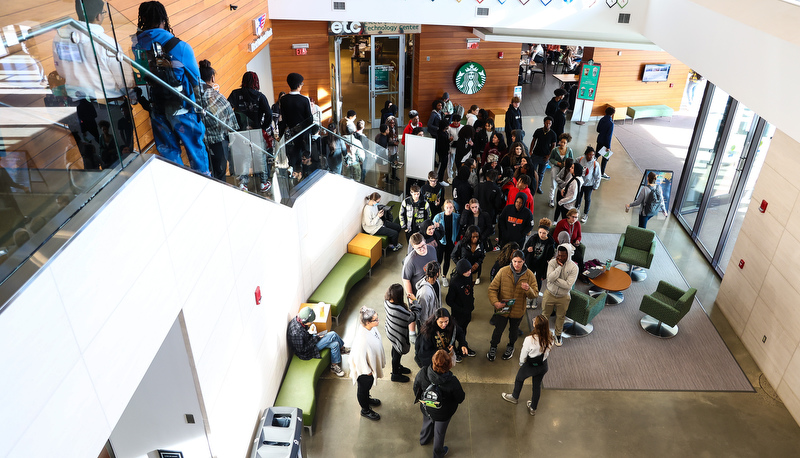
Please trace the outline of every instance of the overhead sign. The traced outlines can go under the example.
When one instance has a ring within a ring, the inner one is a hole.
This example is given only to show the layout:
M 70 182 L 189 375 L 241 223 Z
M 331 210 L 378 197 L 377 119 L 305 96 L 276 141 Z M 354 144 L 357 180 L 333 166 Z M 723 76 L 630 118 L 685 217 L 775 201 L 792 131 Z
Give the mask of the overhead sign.
M 480 64 L 473 62 L 467 62 L 457 69 L 455 76 L 455 84 L 458 90 L 465 94 L 472 94 L 476 93 L 482 89 L 486 82 L 486 71 Z
M 398 34 L 406 34 L 421 33 L 421 24 L 403 24 L 376 22 L 342 21 L 330 21 L 329 26 L 328 35 L 376 35 L 385 34 L 389 35 Z

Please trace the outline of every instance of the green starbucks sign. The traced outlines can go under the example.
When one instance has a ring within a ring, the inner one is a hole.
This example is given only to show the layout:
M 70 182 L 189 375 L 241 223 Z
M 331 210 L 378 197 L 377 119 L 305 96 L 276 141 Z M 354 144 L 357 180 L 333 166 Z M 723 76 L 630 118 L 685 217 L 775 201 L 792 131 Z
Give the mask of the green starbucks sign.
M 472 94 L 476 93 L 482 89 L 486 82 L 486 71 L 480 64 L 473 62 L 464 63 L 456 72 L 455 79 L 455 84 L 458 90 L 465 94 Z

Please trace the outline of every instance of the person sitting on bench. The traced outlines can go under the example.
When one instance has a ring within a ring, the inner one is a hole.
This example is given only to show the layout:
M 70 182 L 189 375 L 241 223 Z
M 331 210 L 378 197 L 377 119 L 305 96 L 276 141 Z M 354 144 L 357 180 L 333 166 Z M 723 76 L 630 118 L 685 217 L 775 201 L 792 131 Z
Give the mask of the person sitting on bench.
M 343 341 L 335 331 L 317 333 L 313 322 L 317 316 L 311 307 L 304 307 L 289 323 L 287 330 L 287 338 L 289 345 L 300 360 L 309 360 L 313 358 L 321 358 L 320 351 L 325 348 L 331 348 L 331 369 L 339 378 L 346 374 L 341 367 L 342 354 L 349 354 L 349 349 L 345 347 Z

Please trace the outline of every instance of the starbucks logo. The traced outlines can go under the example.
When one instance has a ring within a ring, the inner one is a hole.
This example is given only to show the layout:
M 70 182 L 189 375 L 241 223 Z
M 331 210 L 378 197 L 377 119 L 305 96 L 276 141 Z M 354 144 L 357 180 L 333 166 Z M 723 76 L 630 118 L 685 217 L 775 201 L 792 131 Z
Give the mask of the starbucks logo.
M 486 82 L 486 74 L 485 70 L 480 64 L 473 62 L 468 62 L 460 67 L 456 73 L 455 80 L 455 84 L 458 90 L 465 94 L 472 94 L 476 93 L 482 89 Z

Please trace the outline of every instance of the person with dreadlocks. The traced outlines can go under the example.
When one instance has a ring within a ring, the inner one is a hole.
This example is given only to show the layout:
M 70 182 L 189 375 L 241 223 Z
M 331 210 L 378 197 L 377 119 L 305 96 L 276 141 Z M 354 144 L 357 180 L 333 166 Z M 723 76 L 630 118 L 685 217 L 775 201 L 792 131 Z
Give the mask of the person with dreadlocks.
M 150 114 L 152 128 L 158 152 L 168 160 L 183 165 L 180 144 L 184 145 L 192 168 L 201 174 L 210 175 L 207 155 L 204 143 L 205 127 L 201 120 L 201 116 L 193 105 L 184 100 L 177 102 L 168 102 L 154 98 L 151 102 L 152 107 Z M 151 50 L 154 43 L 158 43 L 164 49 L 169 41 L 174 37 L 165 8 L 159 1 L 147 1 L 140 4 L 138 13 L 137 34 L 134 40 L 134 50 L 145 51 Z M 181 84 L 181 94 L 195 103 L 197 88 L 201 80 L 199 67 L 193 50 L 187 42 L 179 41 L 168 52 L 172 61 L 172 70 L 176 78 Z
M 228 99 L 233 108 L 242 131 L 260 129 L 264 138 L 272 135 L 271 125 L 272 121 L 272 112 L 268 99 L 260 90 L 259 78 L 255 72 L 249 71 L 243 74 L 241 87 L 232 91 Z M 267 155 L 257 150 L 252 153 L 257 154 L 261 157 L 261 168 L 262 172 L 258 173 L 260 181 L 260 192 L 267 192 L 271 186 Z M 246 159 L 241 170 L 237 170 L 240 189 L 247 190 L 249 179 L 249 168 L 252 155 L 246 154 Z

